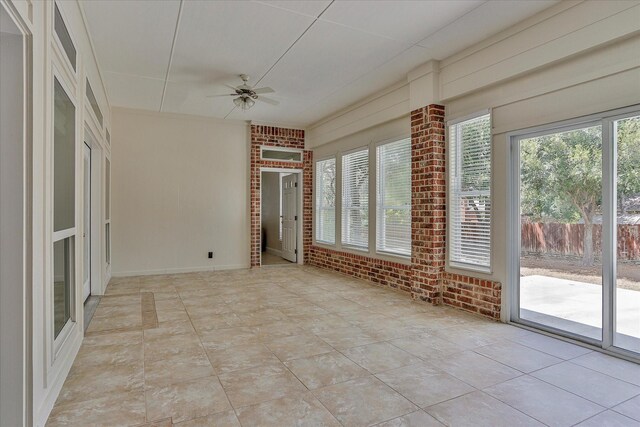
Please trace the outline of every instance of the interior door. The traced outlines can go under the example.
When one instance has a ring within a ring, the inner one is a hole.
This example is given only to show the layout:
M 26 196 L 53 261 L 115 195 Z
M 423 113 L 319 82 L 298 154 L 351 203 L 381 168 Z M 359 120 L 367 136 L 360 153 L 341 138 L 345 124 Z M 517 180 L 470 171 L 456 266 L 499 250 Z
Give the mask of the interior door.
M 282 257 L 292 262 L 297 262 L 297 174 L 291 174 L 286 176 L 282 177 L 282 220 L 283 224 L 282 229 Z
M 84 189 L 84 196 L 83 213 L 84 217 L 83 226 L 83 302 L 87 299 L 91 293 L 91 207 L 91 149 L 85 142 L 83 150 L 84 177 L 83 181 Z

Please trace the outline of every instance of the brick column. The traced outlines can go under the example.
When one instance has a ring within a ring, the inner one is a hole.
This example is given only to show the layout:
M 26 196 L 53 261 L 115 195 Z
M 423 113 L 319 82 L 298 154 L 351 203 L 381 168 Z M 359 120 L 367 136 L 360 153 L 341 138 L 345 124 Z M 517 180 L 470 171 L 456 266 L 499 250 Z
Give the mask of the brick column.
M 444 270 L 445 262 L 446 212 L 445 139 L 444 106 L 433 104 L 411 112 L 412 178 L 412 297 L 435 304 L 442 304 L 442 293 L 441 276 Z

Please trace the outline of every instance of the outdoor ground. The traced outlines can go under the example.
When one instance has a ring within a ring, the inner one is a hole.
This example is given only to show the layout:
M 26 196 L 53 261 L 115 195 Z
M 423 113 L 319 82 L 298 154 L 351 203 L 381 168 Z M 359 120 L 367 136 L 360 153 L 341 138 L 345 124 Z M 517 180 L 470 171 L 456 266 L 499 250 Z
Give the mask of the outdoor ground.
M 520 258 L 521 266 L 521 276 L 527 276 L 536 275 L 554 277 L 601 285 L 602 281 L 601 270 L 601 266 L 599 262 L 594 267 L 583 267 L 579 259 L 551 258 L 545 257 L 528 256 Z M 638 263 L 619 263 L 617 271 L 617 284 L 618 288 L 640 291 L 640 262 Z

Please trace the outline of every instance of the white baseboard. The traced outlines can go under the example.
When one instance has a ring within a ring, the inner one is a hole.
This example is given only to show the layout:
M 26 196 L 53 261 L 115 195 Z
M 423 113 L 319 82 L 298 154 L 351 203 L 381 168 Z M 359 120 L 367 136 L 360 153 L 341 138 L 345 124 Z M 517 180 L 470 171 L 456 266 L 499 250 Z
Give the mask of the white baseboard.
M 147 275 L 170 274 L 188 273 L 193 272 L 215 271 L 239 269 L 244 269 L 249 268 L 249 263 L 245 264 L 238 264 L 220 265 L 201 267 L 167 268 L 169 269 L 142 270 L 138 270 L 119 272 L 112 272 L 112 277 L 118 277 L 141 276 Z
M 282 251 L 280 250 L 268 247 L 266 249 L 267 254 L 268 253 L 277 256 L 281 257 L 282 255 Z

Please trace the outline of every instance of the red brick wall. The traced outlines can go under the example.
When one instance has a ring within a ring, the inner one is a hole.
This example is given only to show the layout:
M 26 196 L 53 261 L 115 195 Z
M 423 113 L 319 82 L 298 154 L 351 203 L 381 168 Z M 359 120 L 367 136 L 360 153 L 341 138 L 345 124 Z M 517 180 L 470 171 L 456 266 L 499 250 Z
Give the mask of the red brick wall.
M 411 265 L 390 262 L 355 254 L 311 246 L 309 262 L 314 265 L 373 282 L 410 292 L 413 298 L 436 304 L 445 304 L 496 319 L 500 319 L 501 283 L 444 272 L 446 251 L 446 153 L 444 107 L 439 105 L 430 105 L 411 112 L 412 162 L 412 250 Z
M 303 240 L 304 262 L 307 263 L 309 259 L 309 250 L 312 239 L 312 196 L 313 186 L 312 173 L 313 169 L 312 151 L 304 150 L 303 164 L 283 161 L 264 161 L 260 159 L 261 146 L 266 146 L 304 149 L 305 140 L 303 130 L 265 126 L 251 125 L 250 191 L 251 203 L 250 214 L 251 222 L 250 231 L 251 235 L 250 262 L 251 267 L 260 266 L 261 252 L 261 167 L 296 169 L 303 169 Z
M 501 284 L 498 282 L 443 272 L 441 281 L 442 281 L 443 304 L 452 306 L 496 319 L 500 319 L 501 303 Z
M 440 277 L 445 265 L 446 212 L 445 139 L 444 106 L 430 105 L 411 112 L 412 171 L 412 255 L 413 277 L 412 294 L 414 298 L 437 304 L 441 302 L 442 295 Z
M 344 274 L 408 292 L 411 292 L 411 266 L 406 264 L 381 260 L 361 255 L 345 252 L 338 251 L 316 246 L 311 246 L 310 251 L 310 264 L 338 272 Z

